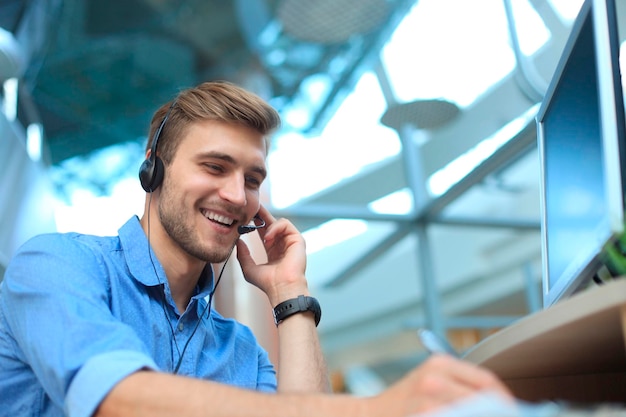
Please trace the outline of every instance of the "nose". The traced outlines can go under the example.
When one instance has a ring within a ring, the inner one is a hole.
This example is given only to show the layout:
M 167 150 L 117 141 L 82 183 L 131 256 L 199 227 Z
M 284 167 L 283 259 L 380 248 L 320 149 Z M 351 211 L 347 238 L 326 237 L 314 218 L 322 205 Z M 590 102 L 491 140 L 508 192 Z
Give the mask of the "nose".
M 241 206 L 245 206 L 247 202 L 245 182 L 244 176 L 239 174 L 234 174 L 227 177 L 220 188 L 220 197 L 225 200 L 226 200 L 235 205 Z

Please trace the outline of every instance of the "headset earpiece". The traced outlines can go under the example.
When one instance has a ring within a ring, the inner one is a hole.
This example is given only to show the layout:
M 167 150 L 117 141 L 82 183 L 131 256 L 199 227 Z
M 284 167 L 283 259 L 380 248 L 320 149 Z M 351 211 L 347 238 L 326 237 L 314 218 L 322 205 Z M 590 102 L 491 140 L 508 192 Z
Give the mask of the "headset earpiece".
M 155 133 L 152 143 L 151 150 L 149 157 L 144 160 L 139 169 L 139 177 L 141 186 L 146 192 L 150 193 L 156 190 L 162 183 L 165 169 L 163 161 L 157 155 L 157 147 L 161 132 L 177 100 L 174 100 L 170 106 L 159 127 Z
M 143 161 L 139 171 L 139 175 L 140 183 L 145 192 L 151 193 L 161 185 L 164 174 L 164 165 L 162 161 L 158 156 L 151 154 L 150 157 Z

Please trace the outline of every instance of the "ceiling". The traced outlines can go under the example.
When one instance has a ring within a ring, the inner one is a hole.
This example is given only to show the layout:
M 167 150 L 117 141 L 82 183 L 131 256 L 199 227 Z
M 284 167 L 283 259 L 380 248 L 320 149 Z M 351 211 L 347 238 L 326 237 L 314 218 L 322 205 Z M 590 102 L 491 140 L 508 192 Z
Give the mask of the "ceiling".
M 280 111 L 298 98 L 301 83 L 310 75 L 332 74 L 333 89 L 314 108 L 316 120 L 305 129 L 314 129 L 331 109 L 341 90 L 349 87 L 349 78 L 379 43 L 383 42 L 414 0 L 318 1 L 315 7 L 304 7 L 297 1 L 255 0 L 191 0 L 184 2 L 173 0 L 4 0 L 0 5 L 0 25 L 15 32 L 17 38 L 26 45 L 28 65 L 24 75 L 25 86 L 39 114 L 23 114 L 25 118 L 38 118 L 44 125 L 52 164 L 117 143 L 143 140 L 151 115 L 158 106 L 173 97 L 179 90 L 206 80 L 225 79 L 247 87 L 270 101 Z
M 368 233 L 309 256 L 308 274 L 320 282 L 314 288 L 325 310 L 320 330 L 330 366 L 364 365 L 391 381 L 418 359 L 414 329 L 428 322 L 444 328 L 484 330 L 500 326 L 533 308 L 540 277 L 539 204 L 539 173 L 532 108 L 542 97 L 532 87 L 534 78 L 518 64 L 516 70 L 489 88 L 473 105 L 461 109 L 439 101 L 412 103 L 380 121 L 397 129 L 404 151 L 298 203 L 275 213 L 292 219 L 303 232 L 334 218 L 367 220 Z M 366 68 L 377 68 L 377 54 L 409 9 L 419 2 L 412 0 L 290 0 L 50 0 L 3 0 L 0 4 L 0 27 L 11 29 L 25 46 L 29 66 L 23 69 L 24 83 L 19 115 L 25 123 L 39 120 L 45 128 L 49 163 L 56 166 L 73 157 L 84 155 L 113 144 L 145 141 L 147 125 L 155 109 L 181 89 L 209 79 L 227 79 L 254 90 L 282 112 L 305 101 L 313 116 L 301 130 L 305 134 L 320 130 Z M 521 115 L 529 116 L 508 142 L 442 196 L 418 198 L 410 214 L 375 214 L 368 204 L 407 187 L 417 196 L 423 184 L 416 184 L 415 177 L 426 178 Z M 569 29 L 558 19 L 546 0 L 529 0 L 551 32 L 551 41 L 526 63 L 545 81 L 551 77 Z M 418 109 L 422 116 L 435 107 L 436 115 L 427 117 L 428 142 L 416 143 L 397 121 Z M 324 76 L 329 89 L 315 102 L 304 96 L 301 87 L 311 76 Z

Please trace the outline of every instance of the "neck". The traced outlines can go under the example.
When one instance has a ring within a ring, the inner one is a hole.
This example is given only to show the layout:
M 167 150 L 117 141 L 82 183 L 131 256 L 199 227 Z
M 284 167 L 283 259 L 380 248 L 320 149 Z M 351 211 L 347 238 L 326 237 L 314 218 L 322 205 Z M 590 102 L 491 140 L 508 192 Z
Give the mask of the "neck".
M 180 313 L 184 312 L 187 307 L 197 285 L 206 264 L 196 265 L 190 265 L 183 262 L 170 262 L 164 268 L 170 288 L 171 294 Z M 157 257 L 160 258 L 157 252 Z
M 143 229 L 149 239 L 149 243 L 164 271 L 168 282 L 173 299 L 180 313 L 184 312 L 192 296 L 199 279 L 206 265 L 204 261 L 191 257 L 187 254 L 182 252 L 180 248 L 174 247 L 170 244 L 168 235 L 158 222 L 152 222 L 149 224 L 147 215 L 144 215 L 140 221 Z

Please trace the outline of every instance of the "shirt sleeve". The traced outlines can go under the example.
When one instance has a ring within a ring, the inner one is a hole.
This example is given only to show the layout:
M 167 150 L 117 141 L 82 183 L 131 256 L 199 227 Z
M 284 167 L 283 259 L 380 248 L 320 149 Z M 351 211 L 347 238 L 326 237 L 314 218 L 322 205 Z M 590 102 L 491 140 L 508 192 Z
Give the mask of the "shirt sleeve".
M 43 235 L 32 239 L 20 249 L 8 267 L 3 284 L 3 304 L 9 329 L 24 357 L 51 400 L 65 411 L 70 416 L 86 417 L 91 415 L 107 393 L 122 378 L 142 368 L 157 369 L 145 346 L 130 327 L 113 317 L 110 308 L 110 294 L 106 268 L 98 252 L 70 235 Z
M 277 382 L 275 369 L 269 358 L 268 353 L 264 349 L 259 346 L 258 362 L 259 366 L 258 375 L 257 386 L 257 390 L 263 392 L 269 392 L 274 393 L 277 389 Z
M 68 416 L 91 416 L 109 391 L 122 379 L 135 371 L 143 369 L 156 369 L 156 364 L 144 355 L 135 351 L 126 351 L 120 350 L 97 355 L 89 359 L 80 369 L 70 385 L 65 402 L 65 411 Z

